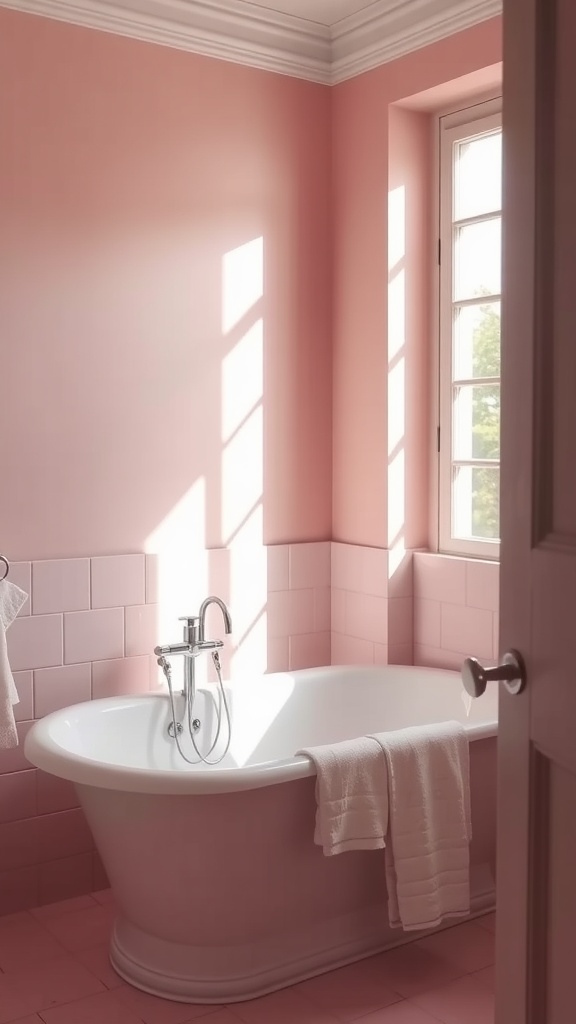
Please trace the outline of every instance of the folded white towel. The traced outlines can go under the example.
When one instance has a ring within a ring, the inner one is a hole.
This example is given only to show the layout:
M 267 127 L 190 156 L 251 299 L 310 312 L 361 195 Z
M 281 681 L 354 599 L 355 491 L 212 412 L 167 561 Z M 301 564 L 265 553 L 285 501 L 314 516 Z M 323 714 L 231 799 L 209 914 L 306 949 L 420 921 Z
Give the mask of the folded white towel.
M 390 804 L 389 830 L 385 853 L 390 925 L 413 930 L 435 927 L 445 918 L 467 915 L 470 909 L 469 856 L 471 829 L 468 741 L 464 729 L 457 721 L 436 725 L 409 728 L 373 736 L 382 746 L 387 761 Z
M 14 718 L 13 705 L 19 702 L 19 698 L 9 664 L 6 640 L 6 631 L 17 615 L 26 600 L 28 595 L 13 583 L 4 580 L 0 582 L 0 748 L 10 748 L 18 745 L 18 739 Z
M 304 749 L 297 752 L 311 758 L 317 768 L 316 795 L 317 806 L 314 842 L 323 847 L 323 853 L 327 856 L 354 850 L 367 850 L 383 848 L 388 824 L 388 796 L 385 760 L 380 745 L 373 738 L 363 737 L 354 740 Z

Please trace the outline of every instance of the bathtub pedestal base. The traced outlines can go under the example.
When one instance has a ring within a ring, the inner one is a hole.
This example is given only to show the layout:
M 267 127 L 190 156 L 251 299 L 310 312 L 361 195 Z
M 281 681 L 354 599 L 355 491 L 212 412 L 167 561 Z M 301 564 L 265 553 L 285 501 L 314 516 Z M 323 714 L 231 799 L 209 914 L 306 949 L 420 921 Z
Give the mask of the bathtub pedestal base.
M 276 936 L 263 936 L 260 943 L 246 941 L 236 946 L 209 947 L 181 945 L 152 936 L 123 918 L 117 919 L 112 936 L 110 957 L 113 967 L 126 981 L 149 993 L 172 1000 L 195 1003 L 221 1003 L 248 1000 L 380 951 L 391 943 L 382 908 L 359 916 L 332 921 L 329 930 L 324 924 L 324 932 Z
M 424 937 L 428 932 L 407 933 L 388 927 L 385 906 L 380 905 L 362 912 L 339 917 L 304 932 L 262 937 L 261 942 L 247 941 L 235 946 L 213 947 L 182 945 L 164 940 L 149 934 L 122 917 L 117 918 L 112 937 L 110 957 L 113 967 L 127 982 L 151 994 L 176 1001 L 211 1004 L 232 1003 L 255 998 L 419 937 Z M 472 888 L 471 915 L 477 915 L 495 908 L 495 890 L 491 873 L 487 867 L 480 874 Z

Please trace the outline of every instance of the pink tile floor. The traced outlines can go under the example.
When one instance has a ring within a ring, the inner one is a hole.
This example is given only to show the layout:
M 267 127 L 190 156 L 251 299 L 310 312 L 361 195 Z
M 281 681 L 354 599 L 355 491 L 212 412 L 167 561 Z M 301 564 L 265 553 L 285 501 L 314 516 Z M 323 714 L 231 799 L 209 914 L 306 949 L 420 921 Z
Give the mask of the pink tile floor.
M 494 915 L 489 915 L 381 954 L 255 1000 L 224 1006 L 182 1004 L 150 996 L 124 983 L 109 965 L 107 949 L 114 908 L 110 891 L 104 891 L 0 918 L 0 1024 L 185 1024 L 206 1016 L 206 1024 L 346 1024 L 353 1021 L 377 1024 L 493 1024 Z

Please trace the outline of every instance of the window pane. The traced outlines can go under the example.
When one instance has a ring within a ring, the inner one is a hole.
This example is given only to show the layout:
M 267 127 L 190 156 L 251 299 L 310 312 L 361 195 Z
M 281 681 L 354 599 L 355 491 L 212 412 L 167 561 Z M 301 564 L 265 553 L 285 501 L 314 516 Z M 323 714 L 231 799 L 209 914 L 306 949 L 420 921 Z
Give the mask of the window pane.
M 493 385 L 459 386 L 454 387 L 453 418 L 454 458 L 459 460 L 478 459 L 498 459 L 500 455 L 500 384 Z
M 501 285 L 501 216 L 456 229 L 454 249 L 454 300 L 470 299 L 490 294 L 499 294 Z
M 454 319 L 454 379 L 470 379 L 476 377 L 500 377 L 500 303 L 490 303 L 483 305 L 474 305 L 455 309 Z
M 500 130 L 494 133 L 455 144 L 454 159 L 454 218 L 460 219 L 492 212 L 501 209 L 502 151 L 502 136 Z
M 453 467 L 453 536 L 460 539 L 494 540 L 499 538 L 499 490 L 500 472 L 498 467 Z

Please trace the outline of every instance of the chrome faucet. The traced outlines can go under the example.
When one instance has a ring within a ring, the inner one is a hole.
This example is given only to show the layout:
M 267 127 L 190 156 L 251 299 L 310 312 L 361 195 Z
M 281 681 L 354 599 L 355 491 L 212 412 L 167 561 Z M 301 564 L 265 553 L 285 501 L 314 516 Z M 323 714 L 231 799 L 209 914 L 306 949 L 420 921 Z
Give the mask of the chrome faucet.
M 232 626 L 231 617 L 226 605 L 218 596 L 208 596 L 202 603 L 199 610 L 198 631 L 198 643 L 202 645 L 205 641 L 205 618 L 208 607 L 212 604 L 217 604 L 221 610 L 224 622 L 225 635 L 232 633 Z
M 185 616 L 178 619 L 184 623 L 183 630 L 183 642 L 172 644 L 155 646 L 154 651 L 159 663 L 163 668 L 166 656 L 180 654 L 184 656 L 184 685 L 183 694 L 189 702 L 193 702 L 196 690 L 195 677 L 195 658 L 201 653 L 207 651 L 214 651 L 223 646 L 223 641 L 219 639 L 205 640 L 205 622 L 206 612 L 211 603 L 215 603 L 220 607 L 224 621 L 225 633 L 229 635 L 232 631 L 231 616 L 225 604 L 219 597 L 211 596 L 202 601 L 198 616 Z

